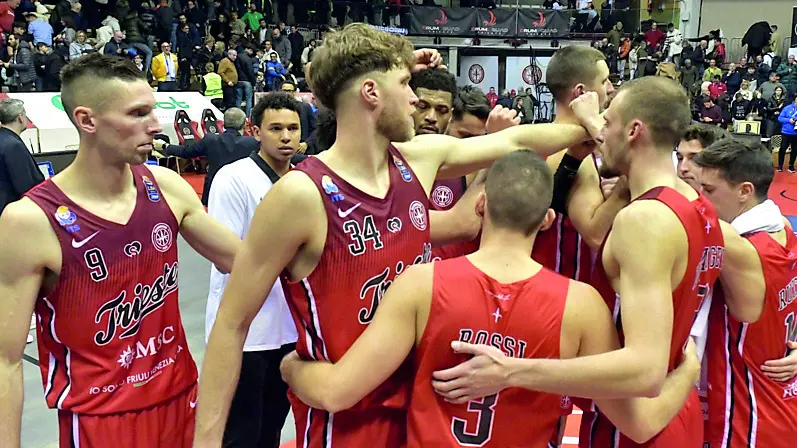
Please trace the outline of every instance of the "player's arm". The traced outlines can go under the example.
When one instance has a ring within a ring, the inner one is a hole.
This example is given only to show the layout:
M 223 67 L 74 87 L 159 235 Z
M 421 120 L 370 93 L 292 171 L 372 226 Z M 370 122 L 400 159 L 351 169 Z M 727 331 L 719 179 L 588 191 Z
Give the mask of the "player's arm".
M 630 198 L 627 187 L 614 189 L 611 195 L 604 198 L 600 185 L 600 178 L 595 164 L 591 159 L 587 159 L 580 166 L 576 177 L 576 181 L 567 203 L 567 212 L 576 230 L 593 250 L 598 250 L 609 231 L 616 216 L 628 203 Z
M 643 443 L 659 433 L 678 413 L 694 387 L 700 372 L 700 363 L 695 352 L 694 343 L 690 343 L 690 353 L 684 357 L 684 362 L 668 376 L 663 385 L 661 394 L 655 398 L 597 399 L 598 407 L 622 433 L 638 443 Z M 563 331 L 576 335 L 568 340 L 578 340 L 578 357 L 597 355 L 619 349 L 620 345 L 612 317 L 605 303 L 594 288 L 578 282 L 571 282 L 563 322 Z
M 736 319 L 743 322 L 756 322 L 763 311 L 766 287 L 761 260 L 753 244 L 745 238 L 741 237 L 730 224 L 720 221 L 725 245 L 725 254 L 720 277 L 723 287 L 726 303 L 731 314 Z
M 239 378 L 243 347 L 251 322 L 257 314 L 281 272 L 291 263 L 299 249 L 310 240 L 312 234 L 318 231 L 316 222 L 324 220 L 323 205 L 320 201 L 318 192 L 306 174 L 291 171 L 272 187 L 256 211 L 249 230 L 240 250 L 236 257 L 234 266 L 222 298 L 216 320 L 208 340 L 207 351 L 203 362 L 196 423 L 195 446 L 219 447 L 221 443 L 230 405 Z
M 50 248 L 58 246 L 58 242 L 41 210 L 27 199 L 8 205 L 0 218 L 0 299 L 0 436 L 3 446 L 18 448 L 20 443 L 21 420 L 23 404 L 23 378 L 22 359 L 31 317 L 37 296 L 41 286 Z
M 376 313 L 374 320 L 336 364 L 320 361 L 301 361 L 295 352 L 284 359 L 281 365 L 282 376 L 296 395 L 309 406 L 335 412 L 350 408 L 390 377 L 407 357 L 416 341 L 416 324 L 421 306 L 429 307 L 432 293 L 433 265 L 429 264 L 410 267 L 390 286 Z
M 164 167 L 152 166 L 150 168 L 158 182 L 168 203 L 179 223 L 179 231 L 189 245 L 205 258 L 214 263 L 218 270 L 224 273 L 229 273 L 232 267 L 234 259 L 241 245 L 240 238 L 227 228 L 208 215 L 193 188 L 178 174 Z
M 440 245 L 461 241 L 472 241 L 478 234 L 482 225 L 482 217 L 476 213 L 476 203 L 480 193 L 484 191 L 484 182 L 486 178 L 486 170 L 481 170 L 469 185 L 467 190 L 451 209 L 444 211 L 430 211 L 430 233 L 432 243 Z
M 538 359 L 515 359 L 478 356 L 454 368 L 434 373 L 433 385 L 438 393 L 457 402 L 467 401 L 466 397 L 477 397 L 492 394 L 511 386 L 550 393 L 593 398 L 656 397 L 660 393 L 667 371 L 673 320 L 671 275 L 675 254 L 674 248 L 685 241 L 685 235 L 679 221 L 665 205 L 652 201 L 641 201 L 623 210 L 616 219 L 613 232 L 607 243 L 608 250 L 615 256 L 621 272 L 618 291 L 622 298 L 621 315 L 626 345 L 621 349 L 600 355 L 564 360 Z M 457 341 L 454 345 L 460 351 L 472 350 L 472 346 Z

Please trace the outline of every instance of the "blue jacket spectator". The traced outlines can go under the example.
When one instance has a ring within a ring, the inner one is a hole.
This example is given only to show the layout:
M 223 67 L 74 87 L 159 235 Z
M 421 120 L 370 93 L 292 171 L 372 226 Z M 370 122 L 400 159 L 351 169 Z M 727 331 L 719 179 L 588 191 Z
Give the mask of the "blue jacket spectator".
M 785 106 L 778 117 L 779 122 L 782 123 L 782 134 L 787 135 L 797 135 L 797 130 L 795 130 L 795 126 L 797 126 L 797 97 L 795 97 L 795 101 L 791 104 Z
M 272 55 L 270 60 L 267 64 L 267 82 L 270 90 L 275 90 L 278 84 L 275 82 L 284 80 L 286 75 L 287 75 L 287 71 L 281 63 L 277 59 L 276 55 Z

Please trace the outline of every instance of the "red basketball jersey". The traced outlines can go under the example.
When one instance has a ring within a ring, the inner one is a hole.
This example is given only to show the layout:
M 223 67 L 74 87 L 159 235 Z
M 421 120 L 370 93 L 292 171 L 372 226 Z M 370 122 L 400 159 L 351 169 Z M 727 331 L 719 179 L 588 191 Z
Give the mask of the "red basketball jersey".
M 568 216 L 558 213 L 556 219 L 550 228 L 537 234 L 531 255 L 534 260 L 540 263 L 545 267 L 555 272 L 577 281 L 589 283 L 592 264 L 592 253 L 591 249 L 576 230 Z
M 745 237 L 755 246 L 761 260 L 766 287 L 764 309 L 759 319 L 753 323 L 742 323 L 733 318 L 728 311 L 720 287 L 715 293 L 709 320 L 709 335 L 707 347 L 709 388 L 708 393 L 709 410 L 705 436 L 709 448 L 764 447 L 790 446 L 797 442 L 797 380 L 786 383 L 775 382 L 764 375 L 760 368 L 766 361 L 781 358 L 787 355 L 786 342 L 797 340 L 797 268 L 797 238 L 788 230 L 785 248 L 764 232 L 754 233 Z
M 673 309 L 673 326 L 668 371 L 672 371 L 679 362 L 693 323 L 704 299 L 709 293 L 719 275 L 724 255 L 724 241 L 716 212 L 712 204 L 702 195 L 691 202 L 674 189 L 657 186 L 635 200 L 657 200 L 668 206 L 678 217 L 686 232 L 688 244 L 688 263 L 682 280 L 672 293 Z M 594 414 L 585 414 L 582 420 L 580 446 L 593 448 L 618 447 L 630 447 L 699 448 L 702 442 L 702 415 L 696 389 L 688 399 L 684 407 L 676 417 L 662 432 L 645 444 L 640 445 L 623 436 L 599 410 Z M 592 283 L 604 298 L 615 319 L 622 344 L 621 299 L 614 290 L 601 264 L 596 264 Z M 603 247 L 597 256 L 598 263 L 602 259 Z
M 49 407 L 79 413 L 100 415 L 145 409 L 164 402 L 184 392 L 197 381 L 197 371 L 186 342 L 178 304 L 177 222 L 150 171 L 144 165 L 131 167 L 138 194 L 134 211 L 126 225 L 111 222 L 94 215 L 73 202 L 49 179 L 25 195 L 45 212 L 58 238 L 62 255 L 61 271 L 53 290 L 36 302 L 38 345 L 45 398 Z
M 533 448 L 547 446 L 557 428 L 559 414 L 560 396 L 513 388 L 466 404 L 456 405 L 444 401 L 431 387 L 432 372 L 454 366 L 467 360 L 469 356 L 457 355 L 450 349 L 450 343 L 455 340 L 478 344 L 489 344 L 501 350 L 508 356 L 520 358 L 559 358 L 561 328 L 569 280 L 546 269 L 527 279 L 510 284 L 499 283 L 480 271 L 465 256 L 435 263 L 433 293 L 429 318 L 415 357 L 417 367 L 408 420 L 408 446 L 437 448 L 471 446 L 508 448 L 515 447 Z
M 467 188 L 467 181 L 465 176 L 457 179 L 438 180 L 434 183 L 432 192 L 430 196 L 430 206 L 431 210 L 440 211 L 445 211 L 450 209 L 460 200 Z M 432 250 L 432 261 L 437 261 L 444 260 L 466 255 L 474 252 L 479 249 L 480 237 L 477 237 L 470 241 L 464 241 L 440 245 L 433 245 Z
M 283 276 L 284 290 L 299 333 L 297 351 L 305 359 L 338 361 L 370 323 L 385 292 L 395 278 L 410 265 L 429 262 L 431 254 L 428 214 L 428 199 L 419 181 L 398 150 L 391 145 L 389 149 L 390 186 L 384 199 L 375 198 L 357 189 L 338 176 L 318 158 L 309 157 L 295 168 L 310 177 L 321 193 L 326 211 L 328 224 L 325 247 L 316 267 L 308 277 L 298 282 L 290 282 Z M 399 371 L 351 409 L 334 415 L 309 408 L 294 399 L 294 413 L 297 417 L 298 446 L 325 446 L 332 439 L 342 446 L 362 446 L 363 440 L 349 438 L 372 426 L 368 419 L 381 411 L 390 410 L 400 412 L 402 431 L 404 427 L 412 376 L 411 364 L 407 363 Z M 401 440 L 388 441 L 370 439 L 375 445 L 391 442 L 401 447 L 405 441 L 402 435 Z

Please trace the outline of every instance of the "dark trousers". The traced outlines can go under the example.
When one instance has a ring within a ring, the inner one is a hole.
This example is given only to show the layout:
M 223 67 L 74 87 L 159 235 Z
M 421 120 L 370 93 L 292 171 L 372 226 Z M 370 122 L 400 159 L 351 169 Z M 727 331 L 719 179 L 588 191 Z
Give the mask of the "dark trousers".
M 288 385 L 282 381 L 280 370 L 280 363 L 283 357 L 295 349 L 295 344 L 289 344 L 275 350 L 243 353 L 240 377 L 231 406 L 223 440 L 223 448 L 279 448 L 281 431 L 290 408 L 290 404 L 287 395 Z
M 782 134 L 782 141 L 780 149 L 778 153 L 778 169 L 782 170 L 785 159 L 786 153 L 787 148 L 791 147 L 791 150 L 789 164 L 789 169 L 794 169 L 795 162 L 795 158 L 797 154 L 797 135 Z
M 158 91 L 160 92 L 175 91 L 179 91 L 179 87 L 177 81 L 165 81 L 163 82 L 159 82 L 157 86 Z

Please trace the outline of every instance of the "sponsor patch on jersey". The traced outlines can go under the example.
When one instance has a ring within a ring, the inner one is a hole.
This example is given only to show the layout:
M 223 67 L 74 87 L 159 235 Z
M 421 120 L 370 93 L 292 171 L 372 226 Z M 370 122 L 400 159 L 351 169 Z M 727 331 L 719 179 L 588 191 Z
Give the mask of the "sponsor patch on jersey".
M 155 186 L 153 182 L 146 176 L 142 176 L 142 181 L 150 201 L 154 202 L 158 202 L 161 198 L 158 190 Z
M 393 160 L 395 165 L 398 169 L 402 177 L 405 182 L 412 182 L 412 175 L 410 171 L 401 159 L 396 156 L 393 156 Z
M 789 400 L 794 398 L 797 397 L 797 379 L 790 384 L 784 388 L 784 391 L 782 399 L 785 400 Z
M 438 185 L 433 191 L 430 197 L 435 205 L 440 208 L 445 208 L 449 206 L 453 203 L 453 191 L 448 186 Z
M 409 216 L 412 223 L 415 228 L 421 231 L 425 231 L 427 227 L 427 213 L 426 209 L 423 204 L 419 201 L 414 201 L 410 204 L 409 211 Z
M 331 201 L 334 203 L 342 201 L 345 199 L 344 195 L 339 193 L 339 188 L 332 180 L 328 175 L 324 175 L 321 180 L 321 185 L 325 193 L 330 196 Z
M 70 226 L 75 223 L 76 219 L 76 215 L 71 211 L 67 207 L 63 205 L 58 207 L 55 213 L 55 217 L 57 221 L 61 226 L 66 227 Z
M 172 247 L 173 236 L 171 228 L 166 223 L 158 223 L 153 227 L 151 240 L 154 247 L 160 252 L 166 252 Z
M 137 255 L 141 252 L 142 246 L 139 241 L 134 241 L 124 246 L 124 251 L 125 255 L 131 258 Z
M 387 220 L 387 229 L 392 233 L 396 233 L 402 230 L 402 222 L 399 217 L 394 217 Z

